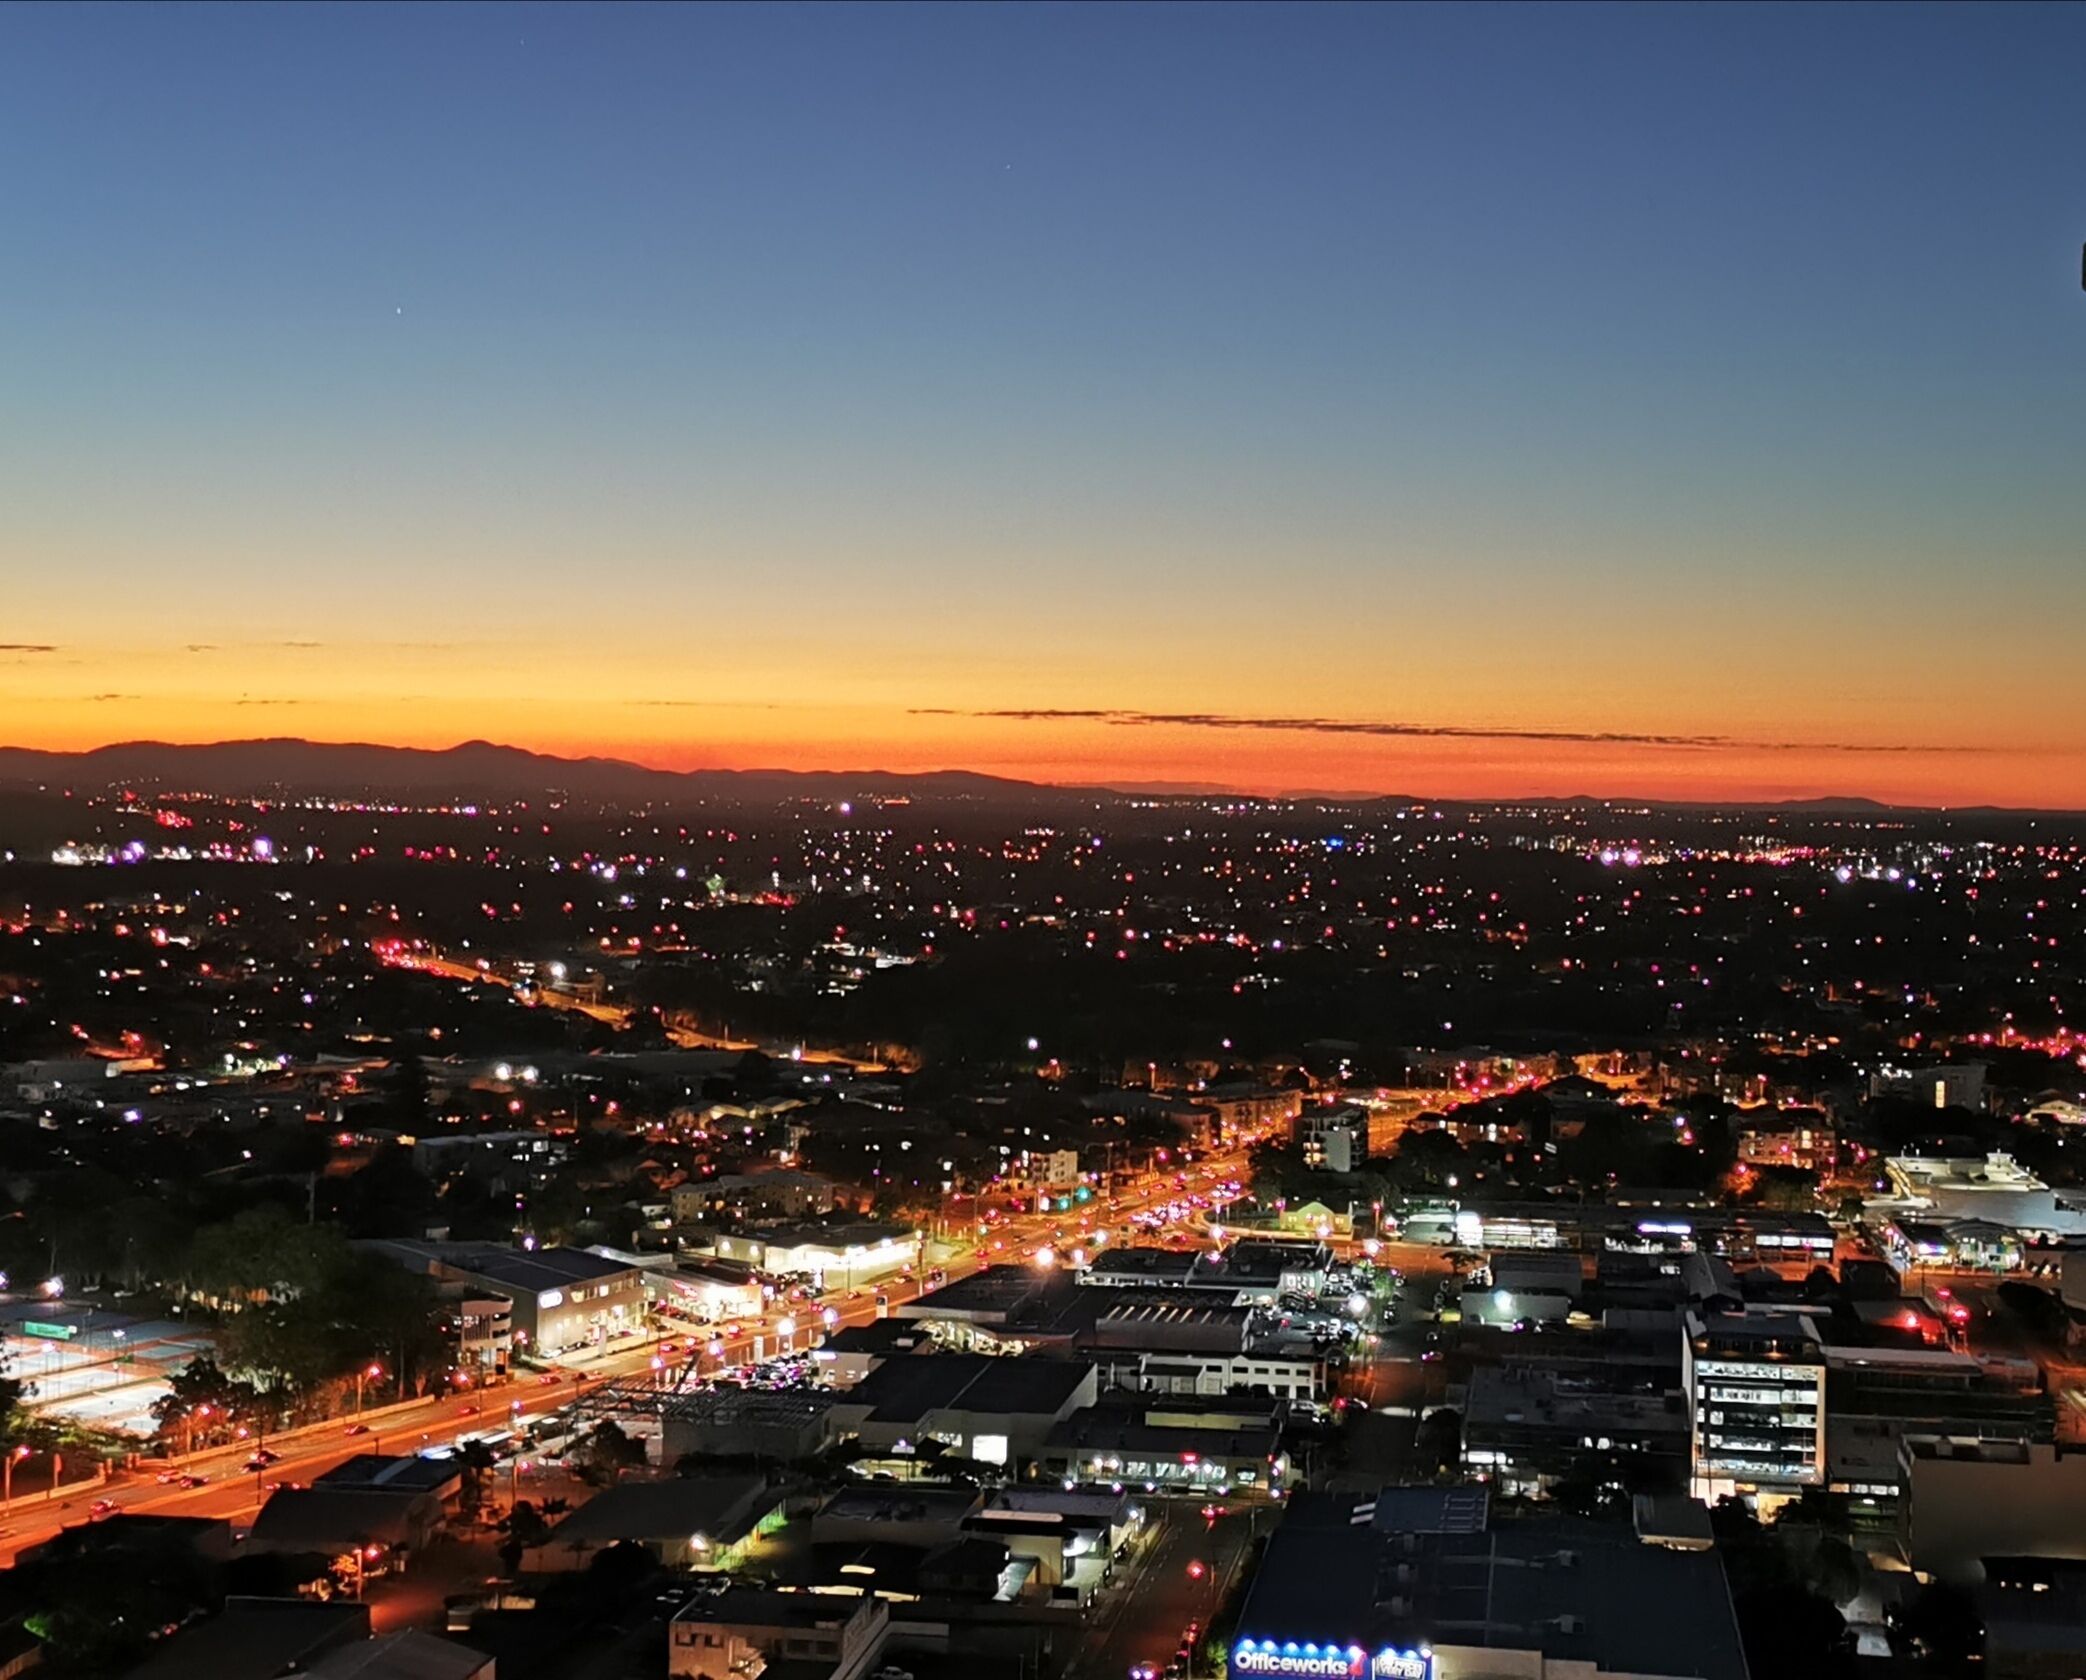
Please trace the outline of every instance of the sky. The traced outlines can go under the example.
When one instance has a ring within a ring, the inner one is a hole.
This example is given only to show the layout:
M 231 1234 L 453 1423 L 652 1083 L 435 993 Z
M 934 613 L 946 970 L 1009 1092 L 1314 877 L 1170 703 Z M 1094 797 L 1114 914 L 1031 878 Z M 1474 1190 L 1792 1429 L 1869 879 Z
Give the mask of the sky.
M 2078 117 L 2086 6 L 1732 6 L 12 6 L 0 22 L 0 742 L 43 747 L 287 735 L 439 746 L 474 737 L 679 767 L 971 768 L 1037 779 L 1460 796 L 1808 797 L 2086 807 L 2086 708 L 2076 697 L 2086 610 L 2086 125 Z

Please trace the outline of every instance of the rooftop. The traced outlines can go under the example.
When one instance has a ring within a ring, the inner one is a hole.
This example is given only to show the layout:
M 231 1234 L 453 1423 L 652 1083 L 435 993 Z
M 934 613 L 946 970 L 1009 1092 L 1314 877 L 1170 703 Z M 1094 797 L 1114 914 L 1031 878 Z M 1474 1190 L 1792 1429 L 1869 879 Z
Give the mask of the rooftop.
M 1014 1358 L 953 1354 L 921 1354 L 884 1361 L 847 1395 L 847 1405 L 869 1407 L 869 1420 L 889 1424 L 915 1424 L 935 1412 L 958 1409 L 984 1414 L 1056 1414 L 1074 1398 L 1095 1368 L 1086 1362 L 1032 1357 Z
M 811 1423 L 841 1403 L 838 1394 L 820 1390 L 745 1389 L 717 1387 L 691 1390 L 666 1397 L 658 1403 L 663 1417 L 719 1429 Z
M 401 1264 L 422 1271 L 442 1269 L 485 1278 L 514 1288 L 539 1292 L 569 1285 L 628 1275 L 633 1269 L 627 1262 L 615 1261 L 574 1248 L 548 1248 L 530 1251 L 478 1244 L 372 1238 L 357 1245 L 382 1254 Z
M 1565 1372 L 1547 1365 L 1478 1366 L 1471 1374 L 1464 1410 L 1467 1426 L 1524 1425 L 1599 1432 L 1614 1428 L 1671 1433 L 1677 1444 L 1686 1437 L 1690 1423 L 1678 1397 L 1659 1392 L 1632 1391 L 1598 1379 Z
M 462 1644 L 419 1631 L 402 1631 L 334 1649 L 305 1671 L 317 1680 L 474 1680 L 492 1671 L 493 1659 Z
M 358 1455 L 313 1478 L 314 1488 L 339 1489 L 376 1489 L 384 1491 L 436 1492 L 461 1479 L 463 1465 L 454 1457 L 441 1458 L 385 1455 L 372 1452 Z
M 1368 1645 L 1412 1649 L 1425 1645 L 1541 1652 L 1549 1663 L 1590 1664 L 1598 1673 L 1697 1676 L 1704 1680 L 1747 1680 L 1723 1565 L 1714 1553 L 1644 1544 L 1624 1525 L 1547 1518 L 1499 1523 L 1477 1532 L 1377 1532 L 1375 1545 L 1357 1545 L 1355 1528 L 1285 1522 L 1272 1537 L 1248 1593 L 1240 1624 L 1241 1636 L 1256 1640 L 1318 1640 L 1332 1634 Z
M 901 1522 L 943 1521 L 953 1524 L 980 1507 L 981 1497 L 974 1489 L 903 1483 L 896 1484 L 863 1482 L 840 1489 L 819 1508 L 819 1517 L 840 1520 Z
M 704 1622 L 746 1626 L 786 1628 L 831 1627 L 841 1625 L 860 1613 L 869 1601 L 867 1594 L 850 1596 L 784 1591 L 735 1583 L 721 1592 L 700 1594 L 682 1607 L 672 1619 L 677 1623 Z
M 229 1598 L 222 1613 L 183 1632 L 155 1648 L 145 1661 L 128 1671 L 125 1680 L 266 1680 L 310 1663 L 330 1650 L 368 1639 L 371 1617 L 367 1605 L 297 1599 Z
M 677 1478 L 658 1482 L 622 1482 L 595 1495 L 559 1523 L 544 1542 L 546 1549 L 581 1542 L 608 1545 L 619 1541 L 686 1540 L 697 1534 L 725 1542 L 736 1538 L 780 1499 L 759 1476 Z
M 411 1539 L 416 1509 L 426 1496 L 418 1491 L 387 1491 L 364 1487 L 316 1487 L 304 1489 L 282 1487 L 271 1493 L 250 1529 L 250 1543 L 281 1549 L 327 1552 L 344 1550 L 357 1544 L 397 1545 Z

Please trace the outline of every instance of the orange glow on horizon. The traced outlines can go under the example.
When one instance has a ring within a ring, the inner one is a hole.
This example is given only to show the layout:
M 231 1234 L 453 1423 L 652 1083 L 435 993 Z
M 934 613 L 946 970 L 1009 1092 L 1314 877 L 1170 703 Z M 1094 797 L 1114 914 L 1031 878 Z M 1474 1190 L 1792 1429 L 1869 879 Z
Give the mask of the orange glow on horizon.
M 2086 738 L 2068 711 L 1977 686 L 1980 673 L 1942 671 L 1909 702 L 1882 686 L 1851 692 L 1830 715 L 1814 710 L 1800 681 L 1746 667 L 1687 683 L 1688 649 L 1649 650 L 1623 682 L 1598 673 L 1572 685 L 1503 632 L 1485 660 L 1426 642 L 1402 651 L 1398 666 L 1313 658 L 1275 643 L 1263 669 L 1170 642 L 1104 669 L 1048 648 L 1014 665 L 966 655 L 842 659 L 820 641 L 792 650 L 749 639 L 697 665 L 653 641 L 604 654 L 578 629 L 572 646 L 543 631 L 508 644 L 319 643 L 296 640 L 123 649 L 87 648 L 0 657 L 0 744 L 74 752 L 120 741 L 204 742 L 280 736 L 439 749 L 477 738 L 567 757 L 600 755 L 665 769 L 966 770 L 1044 783 L 1471 799 L 1598 797 L 1742 802 L 1852 795 L 1907 805 L 2086 809 Z M 1094 694 L 1114 703 L 1129 689 L 1145 705 L 1093 716 Z

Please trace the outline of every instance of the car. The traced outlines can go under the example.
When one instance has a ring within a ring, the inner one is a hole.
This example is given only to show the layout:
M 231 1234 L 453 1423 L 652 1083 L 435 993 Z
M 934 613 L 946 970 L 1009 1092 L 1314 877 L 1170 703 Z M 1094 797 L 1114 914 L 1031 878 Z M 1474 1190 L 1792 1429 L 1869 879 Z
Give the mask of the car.
M 460 1407 L 458 1415 L 462 1417 L 474 1417 L 481 1414 L 482 1408 L 474 1403 Z
M 281 1455 L 274 1451 L 263 1446 L 258 1446 L 251 1457 L 263 1466 L 271 1465 L 279 1461 Z
M 207 1485 L 209 1478 L 199 1474 L 190 1473 L 177 1476 L 174 1485 L 184 1489 L 196 1489 Z
M 181 1478 L 182 1472 L 172 1469 L 168 1469 L 157 1473 L 155 1479 L 157 1483 L 164 1485 L 172 1484 Z
M 88 1511 L 89 1519 L 95 1521 L 103 1520 L 116 1514 L 120 1508 L 113 1499 L 103 1498 L 93 1502 Z
M 550 1386 L 558 1384 L 563 1380 L 561 1374 L 556 1372 L 545 1372 L 536 1379 L 538 1384 L 542 1386 Z
M 258 1474 L 268 1469 L 274 1460 L 273 1455 L 266 1457 L 256 1454 L 245 1461 L 243 1468 L 246 1472 Z
M 351 1437 L 369 1434 L 369 1427 L 366 1423 L 354 1422 L 345 1427 L 344 1434 Z
M 1131 1665 L 1128 1671 L 1129 1680 L 1158 1680 L 1159 1672 L 1158 1665 L 1150 1663 L 1137 1663 Z

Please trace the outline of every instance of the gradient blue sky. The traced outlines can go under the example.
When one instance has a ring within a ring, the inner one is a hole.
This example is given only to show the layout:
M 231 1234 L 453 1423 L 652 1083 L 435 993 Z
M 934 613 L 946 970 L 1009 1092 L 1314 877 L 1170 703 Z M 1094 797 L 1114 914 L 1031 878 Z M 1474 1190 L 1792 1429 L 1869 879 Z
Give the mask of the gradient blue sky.
M 437 743 L 477 735 L 675 763 L 966 764 L 1021 774 L 1471 792 L 1815 793 L 2086 804 L 2086 711 L 2069 698 L 2086 616 L 2085 8 L 2037 7 L 8 7 L 0 27 L 0 738 L 33 744 L 291 732 Z M 1489 731 L 1451 736 L 1263 726 L 1295 720 Z

